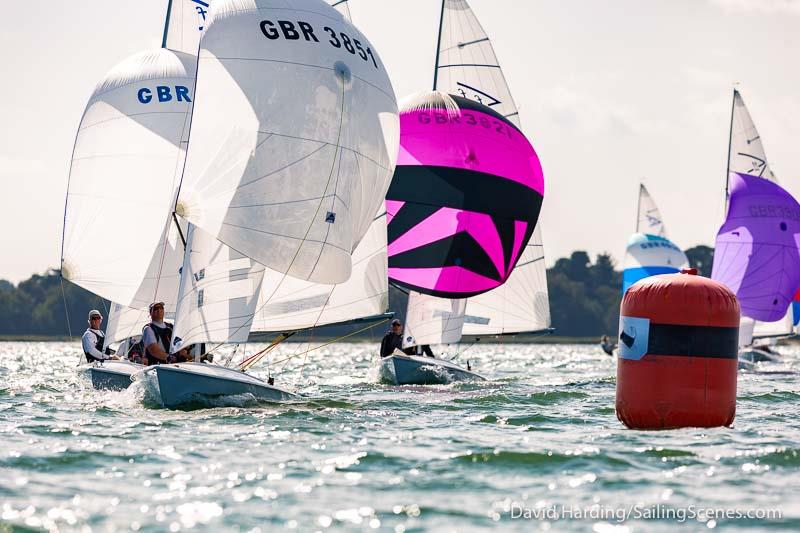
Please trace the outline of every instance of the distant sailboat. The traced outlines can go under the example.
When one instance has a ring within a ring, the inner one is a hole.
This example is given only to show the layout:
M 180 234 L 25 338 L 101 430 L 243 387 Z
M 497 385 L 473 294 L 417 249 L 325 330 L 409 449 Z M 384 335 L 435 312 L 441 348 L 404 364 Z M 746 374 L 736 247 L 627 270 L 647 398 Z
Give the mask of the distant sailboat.
M 737 294 L 742 310 L 742 321 L 740 327 L 740 346 L 747 358 L 755 339 L 792 335 L 792 317 L 791 302 L 800 283 L 800 255 L 798 251 L 799 220 L 800 206 L 791 195 L 779 186 L 776 178 L 768 164 L 762 141 L 739 92 L 734 89 L 732 111 L 726 193 L 727 218 L 718 234 L 715 249 L 712 277 L 728 286 Z
M 393 282 L 409 289 L 404 346 L 457 343 L 463 335 L 492 335 L 547 331 L 550 325 L 549 304 L 540 224 L 534 222 L 531 233 L 524 234 L 521 249 L 511 251 L 505 259 L 513 258 L 513 263 L 504 266 L 495 258 L 493 267 L 501 276 L 497 282 L 475 280 L 483 285 L 462 291 L 445 289 L 446 272 L 436 276 L 432 284 L 414 284 L 391 269 L 401 262 L 392 260 L 393 251 L 404 258 L 410 257 L 403 246 L 397 246 L 396 232 L 390 223 L 390 276 L 394 273 Z M 477 102 L 464 108 L 486 110 L 498 124 L 506 123 L 509 131 L 519 132 L 519 118 L 517 110 L 488 36 L 465 0 L 443 0 L 442 5 L 433 89 L 452 95 L 459 106 L 463 103 Z M 448 361 L 399 354 L 383 359 L 382 370 L 385 378 L 397 383 L 444 382 L 451 380 L 480 377 Z M 396 220 L 396 226 L 406 229 L 409 214 L 400 212 L 408 199 L 404 195 L 393 199 L 391 190 L 386 204 L 389 217 L 407 216 Z M 476 229 L 465 229 L 461 242 L 481 242 L 482 238 Z M 469 165 L 477 165 L 482 161 L 479 153 L 465 153 Z M 463 262 L 465 254 L 451 254 L 450 261 L 460 255 Z M 392 188 L 404 177 L 398 173 Z M 501 258 L 503 253 L 493 255 L 488 257 Z
M 650 276 L 662 274 L 675 273 L 688 266 L 688 260 L 684 252 L 669 240 L 666 236 L 666 231 L 662 216 L 655 203 L 644 185 L 640 183 L 636 231 L 630 238 L 627 245 L 624 265 L 622 293 L 624 294 L 631 285 L 642 279 Z

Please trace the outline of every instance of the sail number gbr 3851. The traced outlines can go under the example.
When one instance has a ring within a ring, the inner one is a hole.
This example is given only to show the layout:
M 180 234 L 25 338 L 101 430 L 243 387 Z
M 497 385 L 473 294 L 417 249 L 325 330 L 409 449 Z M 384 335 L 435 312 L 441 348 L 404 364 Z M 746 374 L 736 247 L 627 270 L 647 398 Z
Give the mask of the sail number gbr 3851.
M 261 32 L 267 39 L 274 40 L 282 38 L 286 40 L 303 40 L 317 43 L 321 42 L 314 28 L 310 23 L 303 21 L 296 22 L 284 20 L 261 20 L 260 25 Z M 345 33 L 334 29 L 328 26 L 324 26 L 320 35 L 330 46 L 345 50 L 350 54 L 359 56 L 365 62 L 372 62 L 375 68 L 379 68 L 374 55 L 370 47 L 365 48 L 358 39 L 352 38 Z

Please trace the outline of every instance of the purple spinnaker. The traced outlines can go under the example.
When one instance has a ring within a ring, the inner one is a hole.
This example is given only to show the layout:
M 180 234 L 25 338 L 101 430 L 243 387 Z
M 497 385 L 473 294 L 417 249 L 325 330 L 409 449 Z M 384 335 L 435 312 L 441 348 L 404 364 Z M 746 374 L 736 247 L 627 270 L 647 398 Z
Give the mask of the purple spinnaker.
M 745 174 L 730 173 L 730 199 L 727 219 L 718 232 L 715 249 L 712 273 L 712 278 L 726 285 L 736 294 L 741 306 L 742 315 L 761 321 L 770 322 L 782 319 L 800 283 L 800 254 L 798 248 L 800 233 L 800 204 L 786 191 L 776 184 L 765 179 Z

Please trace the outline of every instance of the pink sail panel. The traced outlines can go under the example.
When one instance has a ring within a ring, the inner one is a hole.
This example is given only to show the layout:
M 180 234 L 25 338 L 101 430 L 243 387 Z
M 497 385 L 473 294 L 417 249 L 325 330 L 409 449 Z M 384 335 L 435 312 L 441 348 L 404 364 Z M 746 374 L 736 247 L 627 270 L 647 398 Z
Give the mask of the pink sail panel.
M 762 178 L 738 173 L 730 173 L 730 200 L 727 218 L 717 236 L 712 274 L 712 278 L 723 283 L 736 293 L 741 305 L 742 315 L 761 321 L 770 322 L 783 318 L 800 284 L 800 254 L 797 249 L 800 242 L 800 204 L 786 191 L 776 184 Z
M 464 298 L 485 292 L 503 284 L 511 273 L 536 226 L 543 198 L 544 184 L 542 169 L 533 147 L 515 125 L 486 106 L 464 98 L 435 93 L 416 99 L 417 105 L 401 111 L 401 146 L 397 168 L 387 196 L 389 277 L 395 284 L 423 293 L 444 298 Z

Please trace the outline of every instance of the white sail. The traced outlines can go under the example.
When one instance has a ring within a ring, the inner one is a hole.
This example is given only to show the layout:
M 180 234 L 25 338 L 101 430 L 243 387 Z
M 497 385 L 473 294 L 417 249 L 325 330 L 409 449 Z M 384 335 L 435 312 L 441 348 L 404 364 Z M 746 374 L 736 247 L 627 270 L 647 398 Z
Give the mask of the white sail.
M 369 41 L 334 9 L 321 0 L 221 0 L 214 3 L 200 46 L 198 65 L 198 99 L 193 110 L 190 146 L 177 209 L 180 215 L 233 248 L 280 273 L 320 283 L 340 283 L 350 278 L 352 253 L 367 230 L 378 207 L 382 204 L 393 172 L 399 143 L 399 124 L 395 95 L 384 66 Z
M 170 225 L 169 217 L 175 198 L 182 162 L 182 145 L 188 132 L 188 113 L 194 93 L 195 60 L 192 56 L 163 49 L 138 53 L 117 65 L 96 88 L 87 106 L 78 131 L 72 159 L 65 214 L 62 256 L 62 273 L 65 278 L 100 296 L 125 306 L 146 307 L 152 300 L 174 298 L 176 269 L 165 258 L 178 247 L 178 237 Z M 160 276 L 173 277 L 173 283 L 157 281 Z
M 200 39 L 205 26 L 210 4 L 214 0 L 169 0 L 163 43 L 163 47 L 188 54 L 197 55 Z
M 666 238 L 666 230 L 661 213 L 647 190 L 644 184 L 640 184 L 637 225 L 635 232 L 662 237 Z
M 171 352 L 175 352 L 188 345 L 204 342 L 247 342 L 264 274 L 264 266 L 234 251 L 200 229 L 190 225 L 188 232 L 185 258 L 181 278 L 181 285 L 178 299 Z
M 337 285 L 318 284 L 288 277 L 273 271 L 268 271 L 265 277 L 252 329 L 253 332 L 271 332 L 294 331 L 323 325 L 341 323 L 384 314 L 388 307 L 388 295 L 386 217 L 382 214 L 375 219 L 353 255 L 353 273 L 345 283 Z
M 493 335 L 543 331 L 551 328 L 551 321 L 544 255 L 540 228 L 537 226 L 516 267 L 505 284 L 491 291 L 468 299 L 463 330 L 463 335 Z
M 466 97 L 488 106 L 506 117 L 517 126 L 521 125 L 518 110 L 499 64 L 490 40 L 466 0 L 443 0 L 442 20 L 435 86 L 437 90 Z M 481 335 L 537 331 L 550 328 L 550 314 L 541 225 L 540 221 L 510 278 L 502 286 L 481 295 L 468 299 L 463 335 Z
M 120 304 L 112 303 L 109 312 L 105 333 L 106 345 L 124 340 L 134 336 L 141 335 L 143 327 L 151 320 L 147 309 L 140 309 L 122 306 Z M 169 322 L 173 322 L 175 318 L 175 309 L 177 297 L 170 302 L 165 302 L 165 320 Z
M 748 174 L 754 176 L 762 177 L 776 183 L 777 179 L 769 167 L 762 140 L 738 90 L 734 89 L 734 95 L 730 139 L 729 171 Z
M 415 346 L 434 344 L 450 344 L 459 342 L 462 335 L 462 328 L 464 324 L 464 316 L 467 299 L 445 299 L 410 291 L 408 298 L 403 344 L 404 348 Z
M 501 69 L 490 40 L 466 0 L 444 0 L 436 76 L 434 89 L 458 95 L 480 102 L 504 116 L 519 126 L 518 110 Z

